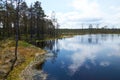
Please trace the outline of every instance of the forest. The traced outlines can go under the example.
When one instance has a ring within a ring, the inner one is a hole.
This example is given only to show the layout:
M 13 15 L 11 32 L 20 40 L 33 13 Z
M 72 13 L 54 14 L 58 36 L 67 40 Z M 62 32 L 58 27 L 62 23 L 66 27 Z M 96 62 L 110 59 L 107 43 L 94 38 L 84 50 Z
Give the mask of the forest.
M 46 37 L 54 37 L 58 34 L 57 33 L 55 30 L 59 27 L 58 23 L 53 22 L 56 20 L 52 19 L 54 20 L 50 19 L 48 19 L 47 16 L 44 11 L 41 5 L 41 2 L 37 1 L 33 4 L 32 3 L 29 7 L 26 2 L 21 0 L 0 0 L 0 39 L 2 40 L 8 38 L 14 38 L 17 33 L 18 33 L 18 39 L 21 40 L 31 41 L 34 40 L 40 40 L 45 38 Z M 18 32 L 17 30 L 18 28 Z

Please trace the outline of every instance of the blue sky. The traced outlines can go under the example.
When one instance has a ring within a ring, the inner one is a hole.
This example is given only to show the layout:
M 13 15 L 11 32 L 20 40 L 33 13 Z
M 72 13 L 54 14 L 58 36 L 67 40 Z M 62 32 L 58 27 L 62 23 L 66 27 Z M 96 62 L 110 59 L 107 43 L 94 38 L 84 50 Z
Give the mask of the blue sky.
M 52 11 L 55 11 L 56 13 L 56 18 L 57 18 L 59 23 L 61 26 L 61 28 L 81 28 L 81 24 L 84 24 L 84 27 L 86 27 L 91 23 L 95 25 L 93 25 L 95 28 L 96 24 L 100 24 L 99 28 L 100 27 L 103 27 L 107 25 L 112 28 L 113 26 L 119 28 L 120 28 L 120 7 L 119 3 L 120 5 L 120 0 L 40 0 L 41 3 L 42 1 L 42 6 L 45 11 L 46 14 L 50 16 Z M 38 1 L 36 0 L 26 0 L 28 3 L 29 5 L 32 2 Z

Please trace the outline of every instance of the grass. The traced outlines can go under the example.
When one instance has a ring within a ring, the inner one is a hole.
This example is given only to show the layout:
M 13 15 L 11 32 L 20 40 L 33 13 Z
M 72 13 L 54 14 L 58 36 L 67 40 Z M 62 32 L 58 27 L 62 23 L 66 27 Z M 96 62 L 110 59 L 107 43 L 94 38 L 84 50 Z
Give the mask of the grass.
M 21 71 L 25 69 L 27 66 L 28 64 L 29 66 L 29 63 L 35 58 L 31 57 L 25 57 L 27 58 L 25 62 L 21 64 L 14 68 L 14 70 L 9 74 L 11 75 L 9 75 L 7 80 L 22 80 L 21 76 L 20 78 Z
M 25 60 L 23 62 L 14 67 L 13 71 L 11 72 L 7 79 L 8 80 L 22 80 L 20 76 L 20 75 L 22 71 L 23 70 L 28 66 L 26 65 L 30 65 L 29 64 L 34 58 L 36 54 L 44 54 L 45 52 L 45 51 L 28 43 L 24 41 L 19 41 L 18 46 L 19 44 L 18 49 L 18 55 L 19 53 L 18 57 L 19 59 L 19 56 L 23 56 L 21 57 Z M 0 46 L 1 50 L 0 55 L 3 55 L 5 51 L 6 52 L 8 50 L 12 52 L 14 52 L 15 46 L 14 48 L 15 44 L 15 41 L 13 40 L 4 40 L 6 41 L 1 41 L 0 43 L 1 45 Z
M 28 47 L 32 46 L 32 45 L 24 41 L 19 41 L 18 45 L 19 43 L 19 46 Z

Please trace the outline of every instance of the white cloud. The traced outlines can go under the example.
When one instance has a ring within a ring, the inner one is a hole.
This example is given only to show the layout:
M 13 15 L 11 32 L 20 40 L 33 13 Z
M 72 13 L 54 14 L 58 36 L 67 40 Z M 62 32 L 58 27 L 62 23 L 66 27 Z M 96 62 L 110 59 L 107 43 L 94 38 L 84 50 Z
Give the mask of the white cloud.
M 79 29 L 80 25 L 81 24 L 85 22 L 90 22 L 88 21 L 93 22 L 95 22 L 92 20 L 97 20 L 95 21 L 100 20 L 97 22 L 101 22 L 100 18 L 101 20 L 101 16 L 102 14 L 100 10 L 99 12 L 100 8 L 99 10 L 99 5 L 95 2 L 93 2 L 89 3 L 88 0 L 75 0 L 71 3 L 71 7 L 75 8 L 74 9 L 74 11 L 65 13 L 60 13 L 58 16 L 58 20 L 60 23 L 62 25 L 60 26 L 73 28 L 78 27 Z
M 99 4 L 96 2 L 92 0 L 91 1 L 90 3 L 89 0 L 75 0 L 72 2 L 72 6 L 77 10 L 83 12 L 81 13 L 87 16 L 85 17 L 89 17 L 94 15 L 94 16 L 98 17 L 102 14 L 100 10 Z
M 109 24 L 112 25 L 118 25 L 120 22 L 120 13 L 118 13 L 120 10 L 120 8 L 118 8 L 115 6 L 108 5 L 110 6 L 104 9 L 109 10 L 109 9 L 113 12 L 115 13 L 113 14 L 112 14 L 108 12 L 104 12 L 101 7 L 105 5 L 104 3 L 103 5 L 97 2 L 97 0 L 74 0 L 69 4 L 71 4 L 70 8 L 73 8 L 73 10 L 69 12 L 63 13 L 65 12 L 61 12 L 57 13 L 58 22 L 60 23 L 62 29 L 63 28 L 81 28 L 81 24 L 83 23 L 87 23 L 88 24 L 92 23 L 96 24 L 97 23 L 101 24 L 101 28 L 102 27 L 106 25 L 110 26 L 109 25 Z M 85 27 L 87 27 L 86 25 Z M 119 25 L 118 27 L 120 27 Z

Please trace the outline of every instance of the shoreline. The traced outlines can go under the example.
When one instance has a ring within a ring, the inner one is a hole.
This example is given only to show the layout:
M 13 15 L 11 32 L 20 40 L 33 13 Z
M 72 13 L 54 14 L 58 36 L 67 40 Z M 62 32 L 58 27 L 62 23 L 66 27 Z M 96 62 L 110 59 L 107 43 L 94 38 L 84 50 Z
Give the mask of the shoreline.
M 20 77 L 21 71 L 25 69 L 27 65 L 29 65 L 30 62 L 33 61 L 36 55 L 42 55 L 46 53 L 46 51 L 40 48 L 35 46 L 23 41 L 19 41 L 18 52 L 17 57 L 18 55 L 18 58 L 14 66 L 14 68 L 10 73 L 7 78 L 7 80 L 13 80 L 11 79 L 18 80 L 22 80 Z M 1 80 L 10 69 L 11 68 L 12 60 L 14 59 L 15 41 L 13 40 L 4 40 L 6 41 L 1 41 L 0 44 L 1 42 L 0 51 L 1 51 L 0 54 L 0 72 L 3 74 L 0 74 L 0 78 Z

